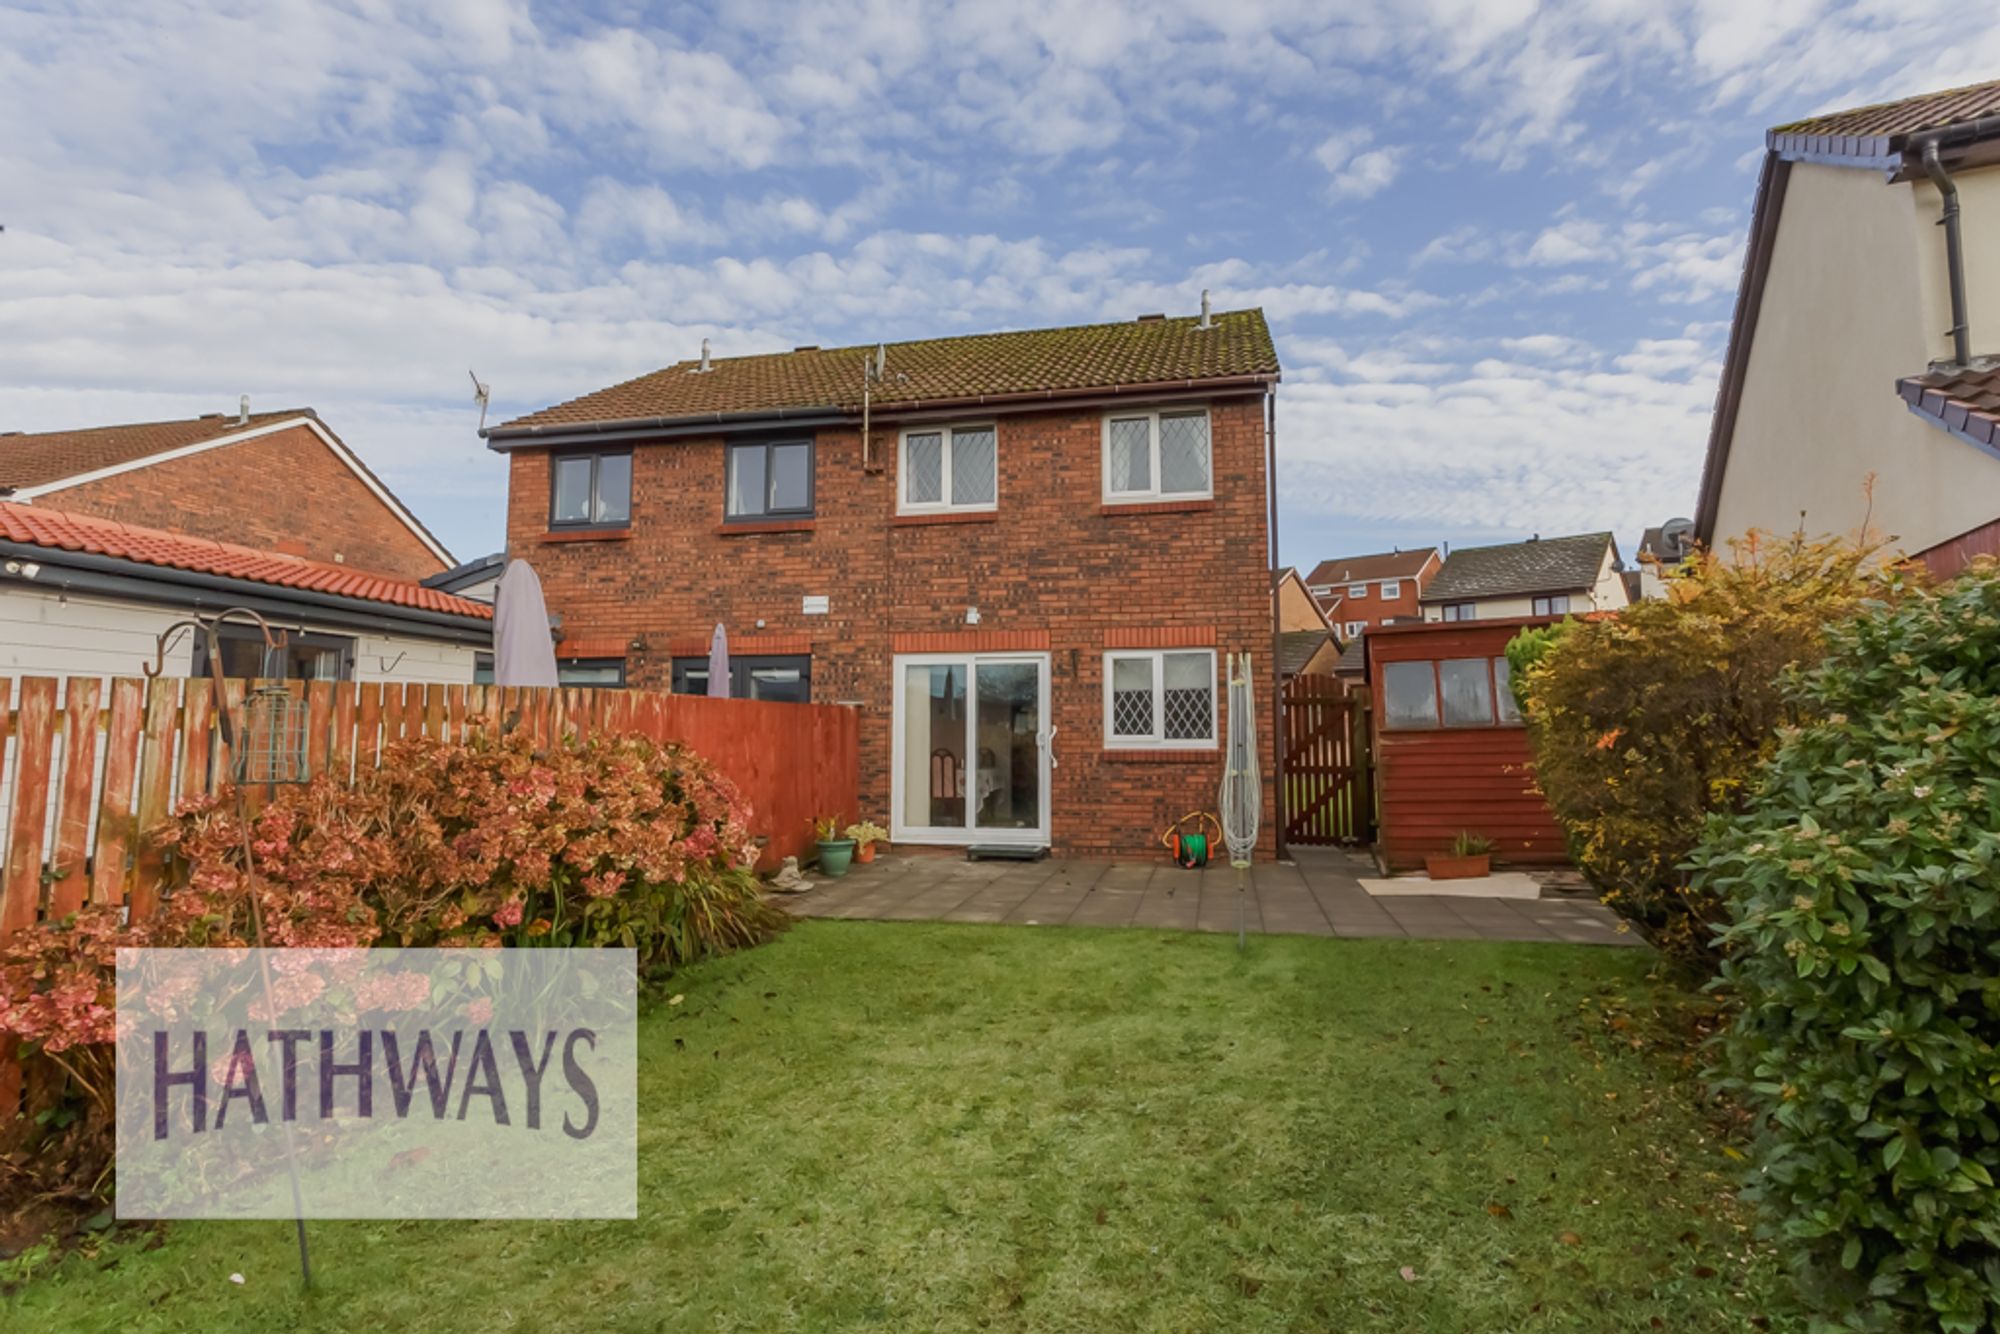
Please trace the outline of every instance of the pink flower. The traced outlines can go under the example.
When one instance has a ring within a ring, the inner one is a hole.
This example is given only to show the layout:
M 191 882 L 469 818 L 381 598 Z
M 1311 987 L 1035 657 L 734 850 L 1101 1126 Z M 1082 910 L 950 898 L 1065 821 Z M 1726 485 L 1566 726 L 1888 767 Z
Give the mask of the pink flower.
M 475 1025 L 485 1025 L 491 1021 L 495 1009 L 490 998 L 482 996 L 471 1002 L 465 1009 L 466 1018 Z
M 524 899 L 516 897 L 508 900 L 491 916 L 497 927 L 508 928 L 519 925 L 524 917 Z

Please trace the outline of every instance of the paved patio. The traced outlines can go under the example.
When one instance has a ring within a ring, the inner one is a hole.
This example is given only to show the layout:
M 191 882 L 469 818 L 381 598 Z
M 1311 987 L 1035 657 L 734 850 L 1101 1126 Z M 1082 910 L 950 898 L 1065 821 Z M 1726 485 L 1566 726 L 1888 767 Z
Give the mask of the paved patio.
M 796 917 L 1155 928 L 1229 933 L 1238 929 L 1238 875 L 1226 865 L 1193 872 L 1165 863 L 1052 860 L 1031 863 L 971 862 L 955 857 L 885 853 L 834 881 L 815 875 L 811 892 L 777 898 Z M 1423 895 L 1375 899 L 1360 886 L 1359 877 L 1376 875 L 1371 861 L 1355 853 L 1300 848 L 1292 864 L 1256 864 L 1241 902 L 1248 931 L 1261 934 L 1548 941 L 1624 946 L 1643 943 L 1589 895 L 1547 890 L 1536 900 L 1487 899 Z

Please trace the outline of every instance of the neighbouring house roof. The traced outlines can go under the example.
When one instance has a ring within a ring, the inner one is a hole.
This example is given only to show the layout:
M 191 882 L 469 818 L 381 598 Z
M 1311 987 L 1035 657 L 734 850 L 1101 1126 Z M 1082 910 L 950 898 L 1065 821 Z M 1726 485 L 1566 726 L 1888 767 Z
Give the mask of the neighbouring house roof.
M 1712 546 L 1722 485 L 1792 164 L 1796 161 L 1879 170 L 1893 178 L 1908 172 L 1903 159 L 1913 142 L 1939 135 L 1950 140 L 1953 155 L 2000 137 L 2000 80 L 1804 119 L 1771 129 L 1753 201 L 1746 249 L 1695 510 L 1695 538 Z
M 1773 150 L 1811 159 L 1828 157 L 1880 159 L 1901 153 L 1912 136 L 2000 114 L 2000 79 L 1969 86 L 1922 94 L 1894 101 L 1811 117 L 1769 130 L 1766 144 Z
M 493 607 L 411 581 L 376 575 L 300 557 L 35 506 L 0 502 L 0 544 L 44 550 L 52 560 L 62 553 L 73 553 L 126 563 L 322 595 L 362 603 L 490 621 Z
M 1366 654 L 1365 639 L 1364 635 L 1357 635 L 1348 640 L 1343 646 L 1339 660 L 1334 670 L 1337 676 L 1360 676 L 1366 673 Z
M 1453 550 L 1420 599 L 1426 604 L 1474 601 L 1490 598 L 1576 591 L 1595 586 L 1608 549 L 1615 557 L 1615 540 L 1609 531 L 1481 547 Z
M 316 435 L 436 557 L 448 565 L 456 561 L 449 551 L 310 407 L 247 415 L 208 414 L 192 419 L 118 425 L 38 433 L 0 432 L 0 495 L 29 500 L 108 475 L 263 436 L 297 424 Z
M 1956 436 L 2000 455 L 2000 359 L 1963 367 L 1947 368 L 1898 380 L 1896 388 L 1912 412 Z
M 1333 558 L 1321 561 L 1305 579 L 1309 586 L 1341 585 L 1416 576 L 1437 554 L 1435 548 L 1421 548 L 1412 550 Z
M 421 581 L 424 586 L 452 593 L 462 593 L 466 588 L 498 580 L 503 572 L 507 557 L 504 551 L 489 554 L 426 577 Z
M 1281 676 L 1292 676 L 1303 670 L 1323 647 L 1334 640 L 1332 633 L 1326 630 L 1283 631 L 1278 637 L 1278 657 Z
M 0 435 L 0 489 L 14 490 L 51 483 L 126 464 L 189 446 L 210 442 L 294 418 L 315 416 L 312 408 L 251 414 L 246 421 L 233 414 L 210 414 L 194 419 L 129 424 L 35 433 L 12 431 Z
M 886 374 L 870 395 L 875 411 L 889 413 L 946 405 L 996 404 L 1106 392 L 1198 387 L 1204 382 L 1272 383 L 1280 376 L 1276 352 L 1261 309 L 1217 313 L 1207 330 L 1192 316 L 887 343 Z M 525 443 L 541 436 L 620 426 L 632 428 L 807 413 L 858 415 L 862 404 L 865 359 L 876 350 L 874 344 L 713 359 L 707 372 L 693 359 L 484 430 L 489 441 Z

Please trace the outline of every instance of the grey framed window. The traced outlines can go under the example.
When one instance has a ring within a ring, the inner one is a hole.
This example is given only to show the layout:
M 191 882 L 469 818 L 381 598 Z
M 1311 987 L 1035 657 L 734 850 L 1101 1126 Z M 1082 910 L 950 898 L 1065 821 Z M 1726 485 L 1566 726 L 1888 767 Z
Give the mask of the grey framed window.
M 549 528 L 615 528 L 630 525 L 632 458 L 630 451 L 556 454 L 551 461 L 551 500 Z
M 1443 605 L 1442 619 L 1449 622 L 1472 621 L 1476 619 L 1476 603 L 1463 602 Z
M 811 439 L 740 441 L 727 446 L 725 519 L 738 521 L 813 517 L 814 511 L 815 446 Z
M 218 645 L 225 676 L 232 678 L 250 678 L 304 680 L 351 680 L 353 673 L 355 642 L 353 638 L 296 631 L 281 631 L 286 642 L 274 652 L 267 651 L 262 633 L 249 625 L 225 624 L 218 627 Z M 196 636 L 193 673 L 198 679 L 209 673 L 206 637 Z
M 1554 595 L 1533 598 L 1533 614 L 1537 616 L 1554 615 L 1567 615 L 1571 607 L 1571 598 L 1567 595 Z
M 600 659 L 571 658 L 557 660 L 558 685 L 570 687 L 595 687 L 620 688 L 626 684 L 624 659 Z
M 731 697 L 784 702 L 811 702 L 811 655 L 750 655 L 730 657 Z M 705 657 L 678 657 L 673 660 L 671 686 L 674 693 L 706 695 L 709 683 L 709 660 Z

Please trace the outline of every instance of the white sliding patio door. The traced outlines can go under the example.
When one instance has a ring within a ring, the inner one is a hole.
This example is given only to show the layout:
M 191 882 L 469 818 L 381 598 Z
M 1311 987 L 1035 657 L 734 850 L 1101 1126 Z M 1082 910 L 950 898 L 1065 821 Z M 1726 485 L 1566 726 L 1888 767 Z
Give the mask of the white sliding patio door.
M 1044 846 L 1048 843 L 1050 746 L 1047 654 L 998 654 L 990 655 L 908 655 L 895 658 L 891 833 L 898 842 Z

